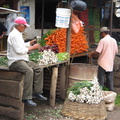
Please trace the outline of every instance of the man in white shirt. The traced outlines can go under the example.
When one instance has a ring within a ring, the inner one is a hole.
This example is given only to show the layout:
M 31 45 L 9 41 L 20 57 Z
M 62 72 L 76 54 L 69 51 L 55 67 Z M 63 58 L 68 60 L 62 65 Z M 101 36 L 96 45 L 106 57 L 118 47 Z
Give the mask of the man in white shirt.
M 116 40 L 109 35 L 109 31 L 111 31 L 107 28 L 109 27 L 103 27 L 100 29 L 100 33 L 102 38 L 99 42 L 97 48 L 95 52 L 91 54 L 91 58 L 92 56 L 93 58 L 97 56 L 98 56 L 98 80 L 100 84 L 100 86 L 101 84 L 103 88 L 104 86 L 104 76 L 106 76 L 106 84 L 109 90 L 112 91 L 113 91 L 113 69 L 115 56 L 118 52 L 118 49 Z
M 10 70 L 15 70 L 23 73 L 24 75 L 25 73 L 24 81 L 24 85 L 23 98 L 23 103 L 24 103 L 29 106 L 37 106 L 37 105 L 32 99 L 33 96 L 41 100 L 47 100 L 47 98 L 42 95 L 43 83 L 43 68 L 42 68 L 38 65 L 35 63 L 31 61 L 29 61 L 29 58 L 28 51 L 36 49 L 39 49 L 40 45 L 39 44 L 35 44 L 33 43 L 37 40 L 33 40 L 29 42 L 25 43 L 23 39 L 22 34 L 26 28 L 26 27 L 30 27 L 29 26 L 26 21 L 23 17 L 17 17 L 15 20 L 15 27 L 10 33 L 8 37 L 7 44 L 7 49 L 8 65 Z

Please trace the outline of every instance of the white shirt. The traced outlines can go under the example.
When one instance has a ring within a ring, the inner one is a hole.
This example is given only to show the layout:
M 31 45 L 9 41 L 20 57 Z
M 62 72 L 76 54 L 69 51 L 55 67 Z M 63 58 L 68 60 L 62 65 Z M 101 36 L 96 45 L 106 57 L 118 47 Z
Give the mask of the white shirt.
M 7 51 L 8 65 L 9 66 L 14 62 L 20 60 L 22 60 L 29 61 L 29 57 L 27 53 L 28 53 L 28 47 L 30 47 L 30 42 L 25 43 L 22 36 L 22 34 L 23 33 L 19 32 L 15 27 L 10 33 L 7 40 Z

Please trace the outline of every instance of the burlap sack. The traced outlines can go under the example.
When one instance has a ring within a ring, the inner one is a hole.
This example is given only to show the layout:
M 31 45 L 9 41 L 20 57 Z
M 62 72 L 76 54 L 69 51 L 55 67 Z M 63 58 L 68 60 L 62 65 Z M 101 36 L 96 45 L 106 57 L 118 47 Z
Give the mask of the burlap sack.
M 103 91 L 103 93 L 104 99 L 106 104 L 111 103 L 113 103 L 115 100 L 117 95 L 118 94 L 112 91 Z

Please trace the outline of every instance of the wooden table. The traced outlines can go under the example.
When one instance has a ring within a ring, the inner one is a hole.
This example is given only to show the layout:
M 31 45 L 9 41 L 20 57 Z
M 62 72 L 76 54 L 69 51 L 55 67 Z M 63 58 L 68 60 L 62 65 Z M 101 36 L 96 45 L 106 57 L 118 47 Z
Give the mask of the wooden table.
M 71 64 L 73 60 L 73 59 L 77 57 L 81 57 L 84 56 L 88 57 L 89 64 L 90 62 L 91 64 L 91 59 L 89 57 L 89 53 L 90 55 L 92 51 L 89 51 L 85 52 L 73 54 L 70 56 L 71 60 Z
M 59 65 L 64 64 L 68 64 L 69 62 L 69 60 L 65 60 L 67 61 L 57 62 L 53 64 L 43 65 L 39 65 L 44 68 L 52 67 L 52 76 L 51 80 L 50 93 L 50 105 L 53 107 L 55 107 L 56 93 L 57 80 L 58 76 L 58 69 Z M 1 71 L 2 70 L 6 70 L 9 71 L 9 68 L 4 66 L 0 66 Z

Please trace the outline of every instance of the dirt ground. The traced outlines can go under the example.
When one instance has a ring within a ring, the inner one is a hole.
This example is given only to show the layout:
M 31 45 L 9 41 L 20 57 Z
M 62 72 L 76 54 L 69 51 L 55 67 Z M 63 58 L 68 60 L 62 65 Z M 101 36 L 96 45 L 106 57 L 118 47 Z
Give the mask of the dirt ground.
M 26 119 L 24 120 L 76 120 L 72 118 L 68 118 L 61 115 L 60 112 L 64 102 L 65 101 L 57 100 L 56 105 L 56 107 L 54 108 L 49 105 L 49 101 L 45 102 L 41 101 L 36 101 L 38 104 L 38 106 L 33 108 L 34 107 L 30 108 L 32 107 L 25 107 L 25 117 Z M 117 104 L 112 112 L 107 112 L 107 119 L 105 120 L 120 120 L 120 106 L 117 106 Z
M 74 120 L 76 119 L 66 117 L 61 115 L 60 113 L 64 103 L 64 100 L 58 99 L 57 97 L 55 107 L 51 107 L 49 103 L 49 99 L 48 101 L 40 101 L 35 99 L 34 101 L 37 103 L 37 107 L 31 107 L 25 106 L 25 119 L 23 120 Z M 107 119 L 105 120 L 120 120 L 120 106 L 116 105 L 115 106 L 115 107 L 113 111 L 111 112 L 107 112 Z M 8 118 L 1 116 L 0 115 L 0 120 L 14 120 L 9 118 Z M 116 90 L 119 95 L 120 93 L 120 88 L 116 88 L 115 90 Z
M 55 107 L 51 107 L 49 103 L 49 99 L 48 101 L 42 101 L 34 100 L 37 104 L 39 106 L 35 107 L 31 107 L 25 106 L 25 119 L 23 120 L 74 120 L 76 119 L 66 117 L 61 115 L 60 112 L 63 106 L 64 101 L 60 99 L 57 99 L 56 102 Z M 105 120 L 120 120 L 120 106 L 116 105 L 114 111 L 110 112 L 107 112 L 107 119 Z M 0 120 L 13 120 L 13 119 L 2 117 L 4 116 L 0 116 Z
M 43 101 L 37 101 L 39 100 L 34 101 L 38 104 L 38 106 L 33 108 L 25 106 L 25 120 L 74 120 L 76 119 L 66 117 L 61 115 L 60 113 L 64 103 L 64 100 L 58 99 L 56 99 L 56 103 L 54 108 L 50 106 L 49 101 L 49 100 L 45 102 Z M 107 119 L 105 120 L 120 120 L 120 107 L 119 105 L 115 105 L 115 107 L 113 111 L 111 112 L 107 112 Z M 115 92 L 119 94 L 120 94 L 120 86 L 119 88 L 115 88 Z

